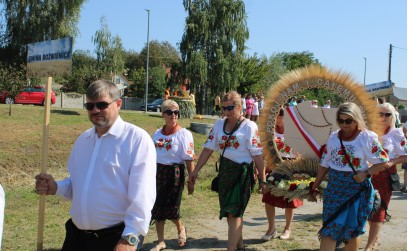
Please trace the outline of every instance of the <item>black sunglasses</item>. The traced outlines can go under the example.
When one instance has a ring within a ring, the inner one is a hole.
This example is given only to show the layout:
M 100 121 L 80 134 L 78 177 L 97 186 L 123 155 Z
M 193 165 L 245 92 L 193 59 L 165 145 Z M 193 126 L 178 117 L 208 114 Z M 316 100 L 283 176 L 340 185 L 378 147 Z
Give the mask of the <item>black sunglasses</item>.
M 225 110 L 230 111 L 231 111 L 236 107 L 232 105 L 230 106 L 225 106 L 227 107 L 223 106 L 222 107 L 222 108 L 225 112 Z
M 393 114 L 391 113 L 384 113 L 380 112 L 379 114 L 381 118 L 384 117 L 389 117 Z
M 177 117 L 179 114 L 179 110 L 166 110 L 162 113 L 164 113 L 169 116 L 173 115 L 174 113 Z
M 106 109 L 109 105 L 116 101 L 118 99 L 116 99 L 109 103 L 104 101 L 100 102 L 92 103 L 88 103 L 90 102 L 84 104 L 85 109 L 89 111 L 93 110 L 96 105 L 96 107 L 97 109 L 102 110 Z
M 343 123 L 348 124 L 350 124 L 355 120 L 351 119 L 344 119 L 346 120 L 338 118 L 337 121 L 339 124 L 345 124 Z

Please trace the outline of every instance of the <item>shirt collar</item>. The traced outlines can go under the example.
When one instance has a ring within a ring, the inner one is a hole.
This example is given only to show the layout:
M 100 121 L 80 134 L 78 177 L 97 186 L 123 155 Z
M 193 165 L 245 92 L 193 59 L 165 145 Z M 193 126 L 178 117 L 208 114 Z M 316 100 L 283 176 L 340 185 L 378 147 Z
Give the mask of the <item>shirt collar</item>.
M 119 137 L 123 131 L 123 126 L 124 122 L 119 115 L 116 120 L 112 126 L 110 128 L 103 136 L 109 134 L 116 137 Z M 90 129 L 87 138 L 95 138 L 99 137 L 97 135 L 95 125 L 94 127 Z

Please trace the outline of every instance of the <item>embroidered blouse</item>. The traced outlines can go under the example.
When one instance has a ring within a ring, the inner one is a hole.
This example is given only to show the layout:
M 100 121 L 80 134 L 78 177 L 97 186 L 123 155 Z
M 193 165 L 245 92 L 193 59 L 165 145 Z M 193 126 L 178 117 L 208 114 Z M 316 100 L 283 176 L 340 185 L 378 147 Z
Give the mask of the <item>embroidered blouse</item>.
M 350 160 L 357 171 L 364 171 L 368 169 L 370 163 L 375 164 L 389 161 L 389 158 L 386 152 L 382 147 L 378 140 L 378 136 L 374 132 L 367 130 L 362 130 L 354 140 L 350 141 L 342 141 Z M 332 168 L 339 171 L 354 172 L 349 165 L 344 152 L 341 148 L 340 142 L 338 135 L 339 129 L 330 135 L 320 161 L 320 165 L 327 168 Z
M 192 133 L 186 129 L 183 128 L 173 134 L 169 135 L 162 135 L 162 129 L 156 130 L 152 137 L 156 149 L 157 157 L 157 163 L 166 165 L 179 164 L 184 164 L 184 160 L 195 160 L 196 158 L 194 151 L 194 143 Z
M 397 157 L 407 155 L 407 141 L 402 131 L 402 129 L 398 128 L 393 128 L 386 134 L 382 136 L 383 144 L 382 144 L 390 159 L 393 159 Z
M 262 155 L 262 148 L 259 135 L 258 128 L 256 123 L 247 119 L 241 123 L 239 128 L 232 134 L 227 145 L 224 153 L 224 157 L 234 161 L 238 163 L 252 163 L 252 156 Z M 223 128 L 225 119 L 221 119 L 216 121 L 212 129 L 209 134 L 206 142 L 205 142 L 203 147 L 212 150 L 217 151 L 221 154 L 225 146 L 225 142 L 229 135 L 225 134 Z

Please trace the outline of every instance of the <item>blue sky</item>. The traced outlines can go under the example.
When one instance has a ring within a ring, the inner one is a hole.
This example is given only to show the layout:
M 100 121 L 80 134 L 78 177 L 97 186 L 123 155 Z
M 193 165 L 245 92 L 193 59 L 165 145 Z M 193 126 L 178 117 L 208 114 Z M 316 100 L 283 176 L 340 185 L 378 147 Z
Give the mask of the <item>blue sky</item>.
M 287 0 L 283 1 L 271 0 L 244 0 L 250 37 L 246 44 L 248 48 L 246 53 L 250 55 L 255 54 L 268 56 L 280 52 L 299 52 L 307 50 L 313 53 L 322 64 L 334 70 L 340 70 L 350 73 L 358 83 L 364 84 L 364 56 L 366 59 L 366 84 L 384 81 L 388 79 L 388 61 L 390 44 L 394 45 L 392 55 L 391 80 L 401 87 L 407 87 L 407 0 L 386 1 L 382 0 L 307 0 Z M 150 9 L 150 40 L 167 41 L 177 49 L 183 35 L 186 15 L 181 1 L 171 0 L 160 1 L 156 0 L 88 0 L 82 8 L 79 26 L 80 36 L 75 40 L 74 49 L 80 49 L 94 51 L 92 37 L 100 27 L 100 19 L 103 15 L 107 18 L 109 29 L 113 35 L 121 36 L 125 49 L 140 52 L 147 42 L 147 13 L 144 9 Z

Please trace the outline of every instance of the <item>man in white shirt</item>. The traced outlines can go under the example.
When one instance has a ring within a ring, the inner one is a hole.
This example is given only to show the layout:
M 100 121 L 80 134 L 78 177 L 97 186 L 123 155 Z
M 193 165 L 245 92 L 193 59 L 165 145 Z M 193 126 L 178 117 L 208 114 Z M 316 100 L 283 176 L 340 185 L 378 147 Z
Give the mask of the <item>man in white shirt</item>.
M 36 175 L 36 190 L 38 194 L 56 195 L 73 201 L 70 213 L 72 217 L 66 224 L 66 235 L 62 250 L 66 251 L 95 250 L 108 250 L 112 251 L 135 250 L 139 242 L 139 236 L 146 236 L 151 218 L 151 212 L 156 196 L 156 153 L 154 145 L 148 133 L 142 129 L 121 119 L 119 112 L 122 102 L 119 91 L 111 81 L 99 80 L 90 85 L 87 90 L 85 107 L 88 111 L 89 120 L 95 125 L 80 135 L 74 145 L 68 161 L 68 167 L 69 177 L 56 182 L 51 175 L 43 174 Z

